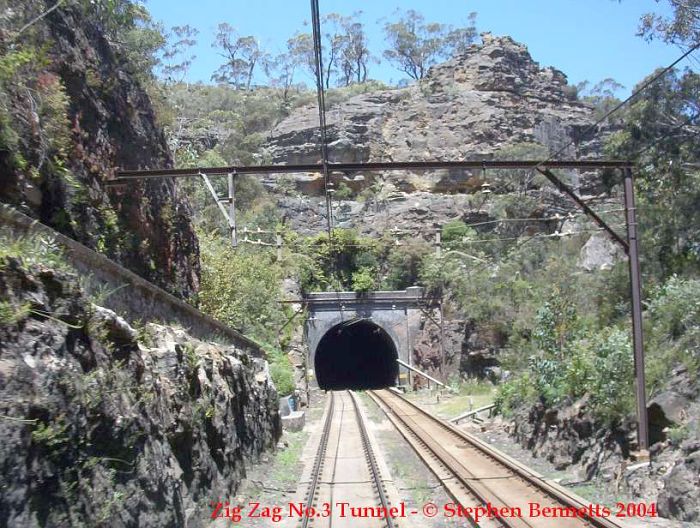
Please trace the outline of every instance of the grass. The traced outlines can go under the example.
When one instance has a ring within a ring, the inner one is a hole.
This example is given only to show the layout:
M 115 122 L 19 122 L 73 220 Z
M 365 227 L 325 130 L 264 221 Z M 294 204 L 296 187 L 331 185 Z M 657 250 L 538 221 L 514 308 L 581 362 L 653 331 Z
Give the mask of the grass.
M 471 410 L 492 404 L 496 394 L 496 387 L 488 382 L 473 380 L 469 380 L 455 386 L 457 393 L 426 391 L 409 392 L 406 397 L 420 405 L 424 405 L 426 409 L 442 418 L 449 419 Z
M 300 473 L 303 467 L 302 456 L 302 451 L 308 439 L 309 435 L 307 431 L 304 430 L 296 432 L 289 432 L 285 433 L 287 444 L 286 448 L 277 452 L 272 462 L 271 481 L 281 488 L 292 488 L 296 487 Z
M 52 268 L 64 270 L 72 269 L 65 259 L 62 250 L 52 237 L 37 234 L 19 235 L 5 226 L 0 229 L 0 267 L 4 267 L 8 258 L 14 258 L 20 260 L 23 264 L 27 266 L 40 264 Z
M 25 303 L 19 306 L 15 306 L 8 301 L 2 300 L 4 301 L 0 301 L 0 325 L 11 326 L 26 318 L 31 313 L 31 306 L 29 303 Z

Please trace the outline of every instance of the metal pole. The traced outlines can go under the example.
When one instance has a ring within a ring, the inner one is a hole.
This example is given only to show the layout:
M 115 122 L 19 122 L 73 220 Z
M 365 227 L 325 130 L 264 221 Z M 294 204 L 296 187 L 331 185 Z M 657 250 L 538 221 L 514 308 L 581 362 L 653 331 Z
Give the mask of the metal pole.
M 632 311 L 632 331 L 634 355 L 637 412 L 638 428 L 638 444 L 640 453 L 644 457 L 648 452 L 649 443 L 648 426 L 648 419 L 646 403 L 645 369 L 642 323 L 641 283 L 638 247 L 636 214 L 634 194 L 634 183 L 631 169 L 624 169 L 624 193 L 627 233 L 629 267 Z
M 230 172 L 228 174 L 228 190 L 229 212 L 229 225 L 231 238 L 233 248 L 237 247 L 238 243 L 237 238 L 237 232 L 235 212 L 235 196 L 234 173 Z
M 443 297 L 443 293 L 441 289 L 440 304 L 439 303 L 440 312 L 440 347 L 441 351 L 440 372 L 440 376 L 445 383 L 447 380 L 445 375 L 445 371 L 444 366 L 446 355 L 445 355 L 444 332 L 444 324 Z
M 410 370 L 407 371 L 407 378 L 409 390 L 412 390 L 412 378 L 411 374 L 412 366 L 412 358 L 410 338 L 410 332 L 408 316 L 408 307 L 406 307 L 405 310 L 406 335 L 407 351 L 407 363 L 406 367 Z
M 438 258 L 441 256 L 441 246 L 442 248 L 441 239 L 441 233 L 439 229 L 435 234 L 435 253 Z
M 537 171 L 543 175 L 563 193 L 570 197 L 597 225 L 603 229 L 628 252 L 629 250 L 627 242 L 580 198 L 573 190 L 555 175 L 552 171 L 547 168 L 537 167 Z

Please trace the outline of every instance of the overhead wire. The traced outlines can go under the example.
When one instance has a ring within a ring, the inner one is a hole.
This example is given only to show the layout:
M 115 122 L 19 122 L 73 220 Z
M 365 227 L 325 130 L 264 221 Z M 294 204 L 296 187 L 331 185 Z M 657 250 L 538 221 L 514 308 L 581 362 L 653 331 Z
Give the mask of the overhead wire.
M 651 143 L 646 146 L 633 154 L 637 157 L 645 153 L 652 148 L 656 146 L 661 142 L 670 137 L 680 130 L 684 127 L 689 125 L 699 117 L 700 117 L 700 113 L 691 116 L 687 119 L 672 129 L 662 136 L 657 138 Z
M 693 52 L 700 48 L 700 42 L 698 42 L 670 64 L 651 78 L 644 82 L 642 86 L 636 90 L 625 99 L 619 103 L 595 122 L 584 130 L 580 137 L 584 138 L 591 132 L 595 130 L 599 125 L 607 120 L 613 115 L 644 92 L 649 87 L 655 83 L 664 76 Z M 553 160 L 568 149 L 571 145 L 575 143 L 575 139 L 571 139 L 568 143 L 540 163 L 543 164 Z
M 319 5 L 318 0 L 311 0 L 313 42 L 314 50 L 316 74 L 317 95 L 319 114 L 319 121 L 321 141 L 321 152 L 324 182 L 327 216 L 327 228 L 329 239 L 331 239 L 332 227 L 332 206 L 330 188 L 330 177 L 328 163 L 328 153 L 326 123 L 325 96 L 323 84 L 323 63 L 320 24 Z

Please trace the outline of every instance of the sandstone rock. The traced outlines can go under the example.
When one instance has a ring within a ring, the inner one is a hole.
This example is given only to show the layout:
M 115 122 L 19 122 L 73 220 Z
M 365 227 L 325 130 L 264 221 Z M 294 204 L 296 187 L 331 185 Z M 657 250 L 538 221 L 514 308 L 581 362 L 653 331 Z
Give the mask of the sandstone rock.
M 107 332 L 107 336 L 113 343 L 123 345 L 133 344 L 136 340 L 137 336 L 136 330 L 129 325 L 124 319 L 111 310 L 93 304 L 92 309 L 92 314 L 90 320 L 90 324 L 97 327 L 102 326 Z
M 86 16 L 81 6 L 67 5 L 51 12 L 31 27 L 47 56 L 47 78 L 53 75 L 64 88 L 68 100 L 69 144 L 65 149 L 71 153 L 65 167 L 70 179 L 50 171 L 48 163 L 40 164 L 36 174 L 30 178 L 25 171 L 6 166 L 6 156 L 0 159 L 3 183 L 0 187 L 0 199 L 92 249 L 98 248 L 119 263 L 177 296 L 190 298 L 199 288 L 199 247 L 192 223 L 189 203 L 172 179 L 136 183 L 108 191 L 103 182 L 114 175 L 116 169 L 169 168 L 173 162 L 163 131 L 156 123 L 155 111 L 147 93 L 127 68 L 124 58 L 91 16 Z M 20 153 L 28 160 L 42 159 L 41 148 L 33 137 L 20 140 L 28 146 Z M 35 112 L 32 108 L 22 108 L 26 100 L 9 100 L 8 105 L 21 113 Z M 33 135 L 32 131 L 19 128 L 19 132 Z
M 658 500 L 659 514 L 664 517 L 672 517 L 683 521 L 692 522 L 700 520 L 700 478 L 699 473 L 684 465 L 680 464 L 673 468 L 664 480 L 664 488 L 659 495 Z
M 431 68 L 424 80 L 406 88 L 361 94 L 330 108 L 327 115 L 330 157 L 332 161 L 354 162 L 441 159 L 489 159 L 507 147 L 524 143 L 538 143 L 551 151 L 575 139 L 580 153 L 598 152 L 600 137 L 593 141 L 579 136 L 595 119 L 591 108 L 573 98 L 564 74 L 552 68 L 541 68 L 530 56 L 525 46 L 507 37 L 492 37 L 481 45 L 472 47 L 461 55 Z M 320 158 L 317 112 L 314 104 L 296 110 L 276 126 L 270 135 L 266 148 L 276 163 L 316 163 Z M 395 173 L 379 175 L 380 181 L 411 192 L 424 191 L 472 193 L 480 188 L 480 171 L 435 171 L 431 173 Z M 298 181 L 298 190 L 310 191 L 302 177 L 290 176 Z M 322 193 L 323 188 L 319 180 L 315 192 Z M 336 183 L 343 180 L 343 176 L 333 175 Z M 458 216 L 458 208 L 453 208 L 452 216 Z M 375 182 L 366 179 L 365 188 Z
M 140 331 L 145 340 L 137 343 L 135 332 L 110 310 L 95 308 L 83 295 L 74 276 L 40 267 L 27 270 L 14 261 L 0 269 L 0 289 L 13 307 L 31 302 L 35 311 L 14 324 L 0 322 L 0 414 L 7 418 L 0 421 L 0 524 L 10 526 L 73 526 L 93 524 L 97 518 L 105 518 L 109 527 L 156 526 L 205 526 L 209 500 L 234 496 L 249 464 L 267 450 L 274 449 L 281 433 L 276 394 L 263 360 L 246 356 L 236 347 L 198 341 L 181 329 L 149 324 Z
M 671 425 L 683 423 L 687 417 L 687 412 L 688 400 L 682 396 L 672 391 L 665 391 L 654 397 L 648 404 L 648 411 L 650 424 L 663 428 Z
M 578 266 L 587 271 L 611 269 L 614 264 L 624 257 L 624 252 L 617 243 L 613 242 L 607 234 L 594 234 L 588 240 L 581 249 Z

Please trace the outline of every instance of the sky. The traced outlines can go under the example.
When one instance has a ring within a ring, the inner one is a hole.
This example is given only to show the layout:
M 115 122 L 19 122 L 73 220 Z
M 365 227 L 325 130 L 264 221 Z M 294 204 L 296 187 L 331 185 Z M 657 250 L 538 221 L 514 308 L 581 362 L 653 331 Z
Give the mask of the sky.
M 477 31 L 490 31 L 495 35 L 508 35 L 527 46 L 533 58 L 543 66 L 553 66 L 566 74 L 571 85 L 588 80 L 593 84 L 607 78 L 612 78 L 626 87 L 618 92 L 619 97 L 626 97 L 635 85 L 657 67 L 666 66 L 683 53 L 682 49 L 656 40 L 650 43 L 636 35 L 641 15 L 651 11 L 671 14 L 666 1 L 644 0 L 372 0 L 319 0 L 321 15 L 332 12 L 348 15 L 361 10 L 360 18 L 365 24 L 371 50 L 379 57 L 385 47 L 382 25 L 398 9 L 415 9 L 425 16 L 426 21 L 465 26 L 469 12 L 477 12 Z M 212 46 L 216 27 L 221 22 L 228 22 L 244 35 L 256 35 L 263 46 L 274 55 L 284 51 L 286 40 L 297 31 L 311 31 L 305 22 L 310 20 L 310 1 L 304 0 L 144 0 L 154 20 L 162 22 L 166 29 L 178 25 L 189 24 L 200 31 L 194 52 L 196 56 L 187 80 L 207 82 L 223 60 Z M 380 64 L 370 65 L 370 77 L 393 84 L 406 77 L 383 59 Z M 700 63 L 700 52 L 694 60 L 686 59 L 682 65 L 696 68 Z M 312 78 L 304 73 L 297 81 L 312 85 Z

